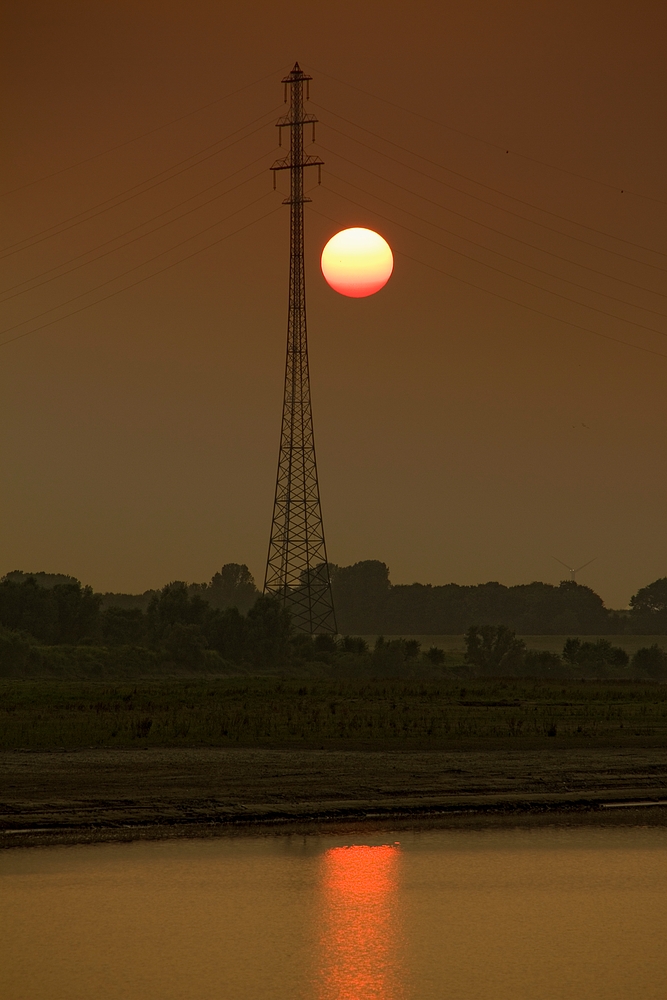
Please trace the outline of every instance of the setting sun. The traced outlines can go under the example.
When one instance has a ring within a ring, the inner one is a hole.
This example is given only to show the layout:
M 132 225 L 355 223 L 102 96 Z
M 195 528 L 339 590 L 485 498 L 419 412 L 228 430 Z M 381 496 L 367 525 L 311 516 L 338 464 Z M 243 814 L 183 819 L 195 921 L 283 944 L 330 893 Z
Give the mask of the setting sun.
M 374 231 L 364 228 L 349 228 L 338 233 L 329 240 L 322 253 L 321 264 L 323 274 L 328 284 L 339 293 L 351 297 L 366 297 L 378 291 L 387 283 L 393 269 L 393 257 L 391 249 L 385 239 Z

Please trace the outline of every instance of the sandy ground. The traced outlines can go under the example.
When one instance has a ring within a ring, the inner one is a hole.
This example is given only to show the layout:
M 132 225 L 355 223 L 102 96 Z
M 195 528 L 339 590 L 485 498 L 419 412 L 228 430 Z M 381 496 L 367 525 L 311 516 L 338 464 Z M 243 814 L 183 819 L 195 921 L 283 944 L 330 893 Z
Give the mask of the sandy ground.
M 622 813 L 608 804 L 667 800 L 667 748 L 659 747 L 544 746 L 540 746 L 465 748 L 451 750 L 283 749 L 205 748 L 94 749 L 65 752 L 7 752 L 0 754 L 0 845 L 9 846 L 175 835 L 207 835 L 242 826 L 275 828 L 281 824 L 417 818 L 588 812 Z M 667 821 L 667 805 L 652 807 L 652 822 Z

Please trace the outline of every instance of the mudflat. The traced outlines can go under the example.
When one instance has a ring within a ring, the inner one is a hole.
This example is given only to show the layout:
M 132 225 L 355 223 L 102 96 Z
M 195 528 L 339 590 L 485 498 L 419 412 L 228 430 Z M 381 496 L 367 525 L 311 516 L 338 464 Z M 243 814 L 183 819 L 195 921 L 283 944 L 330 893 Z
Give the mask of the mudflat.
M 286 824 L 318 824 L 336 822 L 436 819 L 455 822 L 476 817 L 560 816 L 591 815 L 667 823 L 667 783 L 667 749 L 662 741 L 648 740 L 639 745 L 621 747 L 539 741 L 498 740 L 487 746 L 372 748 L 329 745 L 322 748 L 169 747 L 76 749 L 68 751 L 8 751 L 0 753 L 0 844 L 5 847 L 146 837 L 214 835 L 243 828 L 273 828 Z M 636 802 L 655 803 L 653 807 L 614 808 Z

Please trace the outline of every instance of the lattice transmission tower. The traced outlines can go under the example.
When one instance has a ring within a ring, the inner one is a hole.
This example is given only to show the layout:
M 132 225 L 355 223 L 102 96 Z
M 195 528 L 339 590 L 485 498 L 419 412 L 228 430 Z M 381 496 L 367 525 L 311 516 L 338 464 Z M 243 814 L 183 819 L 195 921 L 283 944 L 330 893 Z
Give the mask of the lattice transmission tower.
M 304 251 L 304 204 L 312 200 L 304 195 L 304 169 L 316 166 L 320 172 L 323 161 L 318 157 L 304 153 L 303 126 L 312 124 L 314 141 L 315 117 L 304 110 L 304 88 L 307 96 L 310 78 L 297 64 L 283 81 L 286 103 L 289 92 L 289 112 L 276 123 L 281 140 L 283 127 L 290 130 L 289 154 L 272 165 L 275 188 L 276 171 L 290 171 L 290 196 L 282 203 L 290 205 L 290 262 L 287 349 L 281 437 L 273 515 L 264 588 L 264 592 L 278 596 L 291 612 L 293 625 L 297 630 L 310 633 L 337 632 L 321 508 L 313 429 L 307 339 Z

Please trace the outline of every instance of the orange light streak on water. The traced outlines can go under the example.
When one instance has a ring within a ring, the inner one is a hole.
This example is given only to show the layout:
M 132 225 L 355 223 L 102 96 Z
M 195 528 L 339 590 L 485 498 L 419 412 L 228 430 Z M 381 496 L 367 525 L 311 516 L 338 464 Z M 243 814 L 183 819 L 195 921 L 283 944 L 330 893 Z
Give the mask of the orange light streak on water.
M 362 846 L 328 849 L 322 859 L 322 923 L 319 954 L 320 961 L 317 973 L 319 1000 L 399 1000 L 403 995 L 400 955 L 400 930 L 397 911 L 400 852 L 397 846 Z

